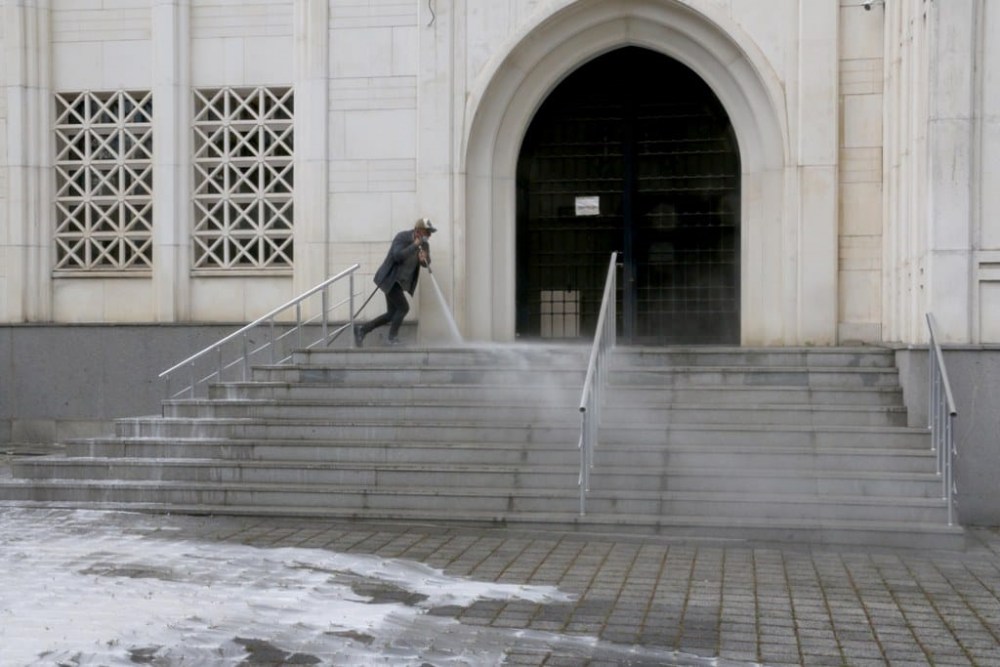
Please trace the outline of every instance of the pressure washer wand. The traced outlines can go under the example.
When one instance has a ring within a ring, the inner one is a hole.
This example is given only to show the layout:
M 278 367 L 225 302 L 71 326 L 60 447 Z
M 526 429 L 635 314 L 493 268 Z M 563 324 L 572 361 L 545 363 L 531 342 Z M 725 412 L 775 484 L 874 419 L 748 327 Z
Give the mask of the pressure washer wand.
M 379 290 L 381 286 L 376 286 L 368 297 L 358 309 L 354 313 L 355 317 L 363 310 Z

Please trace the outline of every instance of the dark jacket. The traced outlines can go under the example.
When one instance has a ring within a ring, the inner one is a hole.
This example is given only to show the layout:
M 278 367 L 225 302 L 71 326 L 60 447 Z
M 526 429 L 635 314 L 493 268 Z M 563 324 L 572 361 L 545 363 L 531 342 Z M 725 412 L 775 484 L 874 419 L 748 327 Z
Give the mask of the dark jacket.
M 400 232 L 395 236 L 385 259 L 375 274 L 374 281 L 382 291 L 387 292 L 397 283 L 412 296 L 416 288 L 419 276 L 420 265 L 418 254 L 419 247 L 413 244 L 413 229 Z M 427 265 L 430 265 L 430 256 L 429 245 L 425 239 L 421 244 L 427 257 Z

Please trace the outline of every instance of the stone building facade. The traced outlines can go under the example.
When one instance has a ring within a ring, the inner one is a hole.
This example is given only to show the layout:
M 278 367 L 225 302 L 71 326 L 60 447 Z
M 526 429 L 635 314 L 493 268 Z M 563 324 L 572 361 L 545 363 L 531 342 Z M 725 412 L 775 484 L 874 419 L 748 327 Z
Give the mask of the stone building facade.
M 664 337 L 658 323 L 723 308 L 730 319 L 718 340 L 743 345 L 921 344 L 927 341 L 924 313 L 934 311 L 946 342 L 975 345 L 1000 342 L 1000 189 L 993 187 L 1000 161 L 1000 7 L 982 0 L 220 0 L 2 0 L 0 9 L 0 322 L 8 339 L 25 325 L 44 325 L 53 337 L 81 335 L 83 325 L 171 326 L 180 338 L 196 325 L 245 322 L 357 261 L 370 276 L 394 233 L 426 215 L 442 230 L 433 240 L 435 278 L 467 339 L 489 341 L 587 334 L 583 291 L 563 276 L 544 278 L 525 259 L 541 254 L 528 199 L 559 182 L 564 201 L 546 200 L 575 231 L 574 251 L 537 260 L 578 266 L 585 255 L 624 251 L 628 280 L 646 281 L 629 296 L 636 340 L 698 342 L 701 328 Z M 619 169 L 606 164 L 546 167 L 549 133 L 577 128 L 557 149 L 584 142 L 605 153 L 614 141 L 586 136 L 593 118 L 574 115 L 594 99 L 612 100 L 636 99 L 630 129 L 656 132 L 647 160 L 639 137 L 627 140 L 618 184 L 604 192 L 594 173 L 573 182 L 574 169 Z M 692 150 L 702 158 L 690 202 L 670 198 L 695 163 L 683 152 L 654 148 L 693 138 L 709 110 L 722 121 L 720 135 Z M 662 230 L 711 212 L 723 229 L 714 241 L 685 241 Z M 695 258 L 682 271 L 671 264 L 684 255 Z M 716 197 L 712 178 L 731 184 Z M 620 56 L 629 76 L 611 67 Z
M 442 223 L 435 249 L 438 280 L 470 339 L 509 340 L 517 333 L 517 166 L 523 138 L 543 102 L 572 71 L 619 48 L 640 47 L 681 63 L 706 83 L 730 119 L 740 157 L 738 227 L 739 342 L 746 345 L 834 344 L 852 341 L 917 343 L 924 340 L 922 312 L 937 312 L 948 341 L 974 343 L 1000 340 L 1000 204 L 988 182 L 997 169 L 997 52 L 998 10 L 982 0 L 885 0 L 867 4 L 860 0 L 576 0 L 452 1 L 8 0 L 3 3 L 0 111 L 1 321 L 6 322 L 225 322 L 246 320 L 357 260 L 369 273 L 392 233 L 424 214 Z

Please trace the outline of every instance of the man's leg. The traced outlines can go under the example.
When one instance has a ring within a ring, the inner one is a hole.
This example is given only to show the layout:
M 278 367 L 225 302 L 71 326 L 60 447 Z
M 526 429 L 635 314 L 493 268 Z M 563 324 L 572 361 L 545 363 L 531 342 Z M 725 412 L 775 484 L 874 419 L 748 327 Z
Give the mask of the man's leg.
M 388 307 L 387 314 L 391 320 L 388 336 L 388 340 L 392 342 L 398 340 L 398 332 L 405 317 L 409 310 L 409 304 L 401 287 L 396 283 L 386 296 Z
M 354 327 L 354 333 L 356 347 L 363 347 L 363 341 L 367 334 L 375 329 L 391 322 L 393 313 L 394 303 L 388 292 L 386 295 L 386 312 L 379 316 L 365 323 L 357 323 Z M 394 289 L 399 289 L 397 285 Z
M 362 334 L 366 335 L 375 329 L 391 322 L 392 320 L 391 305 L 386 313 L 379 316 L 360 326 L 359 328 Z M 389 300 L 387 294 L 387 302 Z

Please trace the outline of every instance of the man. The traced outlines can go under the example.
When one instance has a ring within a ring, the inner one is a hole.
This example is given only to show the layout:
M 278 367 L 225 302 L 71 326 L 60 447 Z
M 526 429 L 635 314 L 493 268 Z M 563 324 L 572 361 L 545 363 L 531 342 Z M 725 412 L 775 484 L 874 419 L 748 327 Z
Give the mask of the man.
M 399 345 L 398 332 L 403 320 L 410 308 L 404 292 L 413 295 L 418 281 L 421 266 L 429 267 L 430 255 L 428 239 L 436 230 L 429 219 L 421 218 L 415 224 L 412 230 L 406 230 L 399 233 L 394 237 L 387 256 L 375 275 L 374 282 L 386 295 L 387 312 L 365 324 L 357 324 L 353 327 L 356 347 L 362 347 L 365 336 L 373 330 L 386 324 L 390 325 L 387 341 L 388 345 Z

